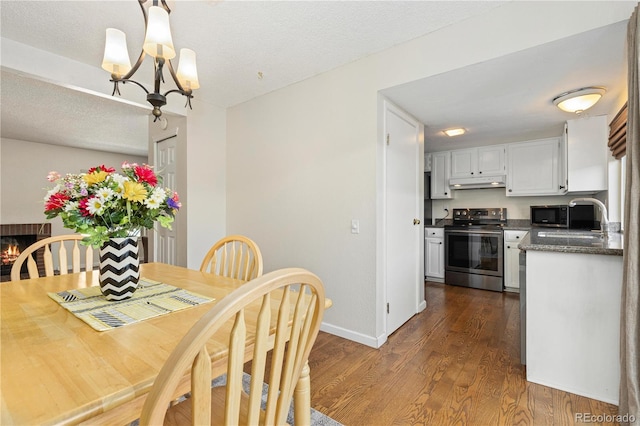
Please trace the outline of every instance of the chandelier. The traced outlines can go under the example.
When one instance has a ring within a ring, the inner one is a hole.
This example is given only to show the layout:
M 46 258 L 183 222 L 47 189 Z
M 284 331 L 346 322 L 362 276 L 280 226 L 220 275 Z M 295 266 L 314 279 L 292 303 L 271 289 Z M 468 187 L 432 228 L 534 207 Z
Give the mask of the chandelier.
M 132 68 L 131 65 L 124 32 L 113 28 L 106 28 L 106 40 L 102 68 L 111 73 L 111 80 L 114 84 L 112 96 L 116 94 L 120 95 L 119 84 L 132 83 L 142 88 L 147 94 L 147 100 L 153 107 L 154 122 L 159 119 L 162 114 L 161 107 L 166 105 L 166 96 L 171 93 L 179 93 L 187 98 L 185 106 L 191 107 L 192 91 L 199 87 L 196 65 L 195 52 L 187 48 L 180 49 L 180 57 L 177 72 L 175 72 L 170 60 L 177 55 L 173 45 L 169 22 L 169 15 L 171 11 L 164 0 L 153 0 L 153 4 L 148 9 L 148 13 L 144 6 L 147 0 L 138 0 L 145 22 L 145 37 L 142 49 L 137 61 Z M 143 84 L 131 79 L 142 63 L 146 53 L 154 58 L 154 89 L 151 93 Z M 160 85 L 164 82 L 163 69 L 166 65 L 177 88 L 161 93 Z

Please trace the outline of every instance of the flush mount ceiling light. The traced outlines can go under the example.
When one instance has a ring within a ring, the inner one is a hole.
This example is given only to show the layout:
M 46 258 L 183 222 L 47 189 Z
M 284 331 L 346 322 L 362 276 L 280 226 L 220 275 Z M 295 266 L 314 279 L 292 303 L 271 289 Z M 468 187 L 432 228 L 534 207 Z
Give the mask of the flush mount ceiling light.
M 563 93 L 555 97 L 551 102 L 563 111 L 579 114 L 590 108 L 598 102 L 605 92 L 605 88 L 601 87 L 586 87 Z
M 114 84 L 114 89 L 112 95 L 120 94 L 118 84 L 133 83 L 142 88 L 147 94 L 147 100 L 153 107 L 154 123 L 162 114 L 161 107 L 166 105 L 166 96 L 171 93 L 179 93 L 187 98 L 186 106 L 191 106 L 192 91 L 199 87 L 196 65 L 195 51 L 184 48 L 180 50 L 180 59 L 177 74 L 174 70 L 170 60 L 177 55 L 173 45 L 169 22 L 169 15 L 171 11 L 164 0 L 153 0 L 152 5 L 146 10 L 144 4 L 148 0 L 138 0 L 145 22 L 145 38 L 141 52 L 135 65 L 131 67 L 126 41 L 126 36 L 124 32 L 113 28 L 106 28 L 106 40 L 102 68 L 111 73 L 111 80 Z M 146 53 L 154 58 L 154 91 L 150 92 L 140 83 L 131 79 L 142 63 Z M 160 93 L 160 84 L 164 83 L 163 68 L 166 63 L 177 88 Z
M 466 130 L 462 128 L 455 128 L 451 129 L 443 130 L 443 133 L 450 137 L 457 136 L 461 135 L 466 133 Z

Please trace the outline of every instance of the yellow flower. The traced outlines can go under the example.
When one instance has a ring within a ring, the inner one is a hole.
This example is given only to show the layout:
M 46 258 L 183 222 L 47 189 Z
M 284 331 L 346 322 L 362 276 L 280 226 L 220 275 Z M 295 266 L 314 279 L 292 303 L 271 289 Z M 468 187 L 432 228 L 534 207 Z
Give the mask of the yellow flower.
M 147 191 L 141 183 L 129 181 L 125 181 L 123 184 L 124 188 L 123 198 L 135 202 L 140 202 L 144 201 L 147 195 Z
M 89 174 L 85 174 L 83 177 L 84 181 L 89 185 L 91 185 L 99 183 L 104 181 L 108 175 L 108 173 L 104 171 L 96 171 L 94 172 Z

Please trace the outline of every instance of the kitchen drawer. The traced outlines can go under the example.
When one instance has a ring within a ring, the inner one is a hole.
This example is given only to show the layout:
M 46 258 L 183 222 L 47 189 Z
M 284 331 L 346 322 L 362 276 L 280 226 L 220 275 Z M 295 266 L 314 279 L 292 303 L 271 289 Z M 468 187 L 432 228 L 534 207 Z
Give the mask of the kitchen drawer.
M 425 227 L 425 238 L 444 238 L 444 228 L 429 227 Z
M 507 242 L 517 242 L 521 241 L 528 232 L 529 231 L 517 230 L 505 230 L 504 233 L 504 241 Z

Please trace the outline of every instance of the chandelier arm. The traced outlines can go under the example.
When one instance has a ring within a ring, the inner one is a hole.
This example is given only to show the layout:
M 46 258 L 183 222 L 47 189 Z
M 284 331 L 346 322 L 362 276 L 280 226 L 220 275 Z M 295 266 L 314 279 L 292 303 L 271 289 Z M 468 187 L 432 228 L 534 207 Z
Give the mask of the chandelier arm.
M 129 79 L 120 79 L 114 82 L 118 83 L 116 82 L 122 82 L 123 84 L 128 82 L 133 83 L 141 88 L 148 94 L 150 93 L 142 84 L 136 81 Z M 113 81 L 115 80 L 110 80 Z
M 122 80 L 127 80 L 131 78 L 135 73 L 141 65 L 146 54 L 142 48 L 137 61 L 128 73 L 122 77 Z M 144 22 L 144 32 L 146 35 L 147 25 L 147 14 L 146 10 L 143 5 L 147 0 L 138 0 L 143 16 Z
M 179 89 L 173 89 L 164 93 L 165 98 L 168 94 L 173 93 L 178 93 L 184 96 L 191 97 L 193 96 L 184 91 Z

